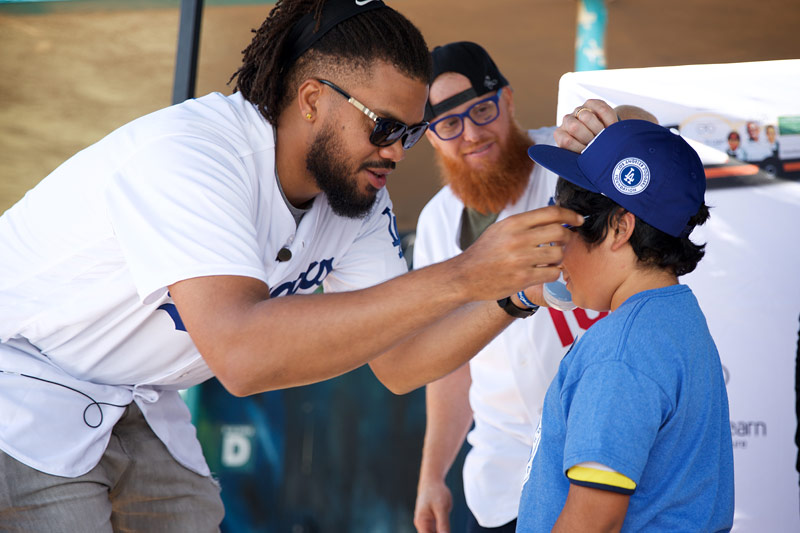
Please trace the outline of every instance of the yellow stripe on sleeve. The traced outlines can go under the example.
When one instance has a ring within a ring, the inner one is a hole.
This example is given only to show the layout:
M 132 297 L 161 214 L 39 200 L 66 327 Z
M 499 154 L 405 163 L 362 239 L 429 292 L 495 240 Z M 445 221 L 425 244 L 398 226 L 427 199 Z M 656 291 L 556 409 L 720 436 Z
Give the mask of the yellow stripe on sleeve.
M 636 484 L 629 478 L 615 471 L 606 471 L 578 465 L 570 468 L 567 472 L 567 476 L 571 481 L 584 486 L 601 489 L 610 490 L 627 494 L 632 494 L 636 488 Z

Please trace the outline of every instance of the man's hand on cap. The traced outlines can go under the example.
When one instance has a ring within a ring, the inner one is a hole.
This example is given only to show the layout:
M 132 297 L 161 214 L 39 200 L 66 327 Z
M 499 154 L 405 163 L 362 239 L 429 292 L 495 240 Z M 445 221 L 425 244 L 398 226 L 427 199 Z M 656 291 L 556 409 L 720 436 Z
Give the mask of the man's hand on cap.
M 591 99 L 575 109 L 570 115 L 565 115 L 559 128 L 553 133 L 557 146 L 579 153 L 606 127 L 618 121 L 617 113 L 606 102 L 597 99 Z

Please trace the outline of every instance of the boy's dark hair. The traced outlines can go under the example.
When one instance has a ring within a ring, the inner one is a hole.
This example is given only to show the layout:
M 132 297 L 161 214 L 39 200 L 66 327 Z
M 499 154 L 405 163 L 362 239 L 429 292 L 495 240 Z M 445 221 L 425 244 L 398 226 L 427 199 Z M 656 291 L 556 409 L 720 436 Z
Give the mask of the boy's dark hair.
M 677 277 L 692 272 L 704 255 L 705 244 L 699 245 L 695 244 L 687 237 L 674 237 L 648 224 L 634 214 L 636 221 L 635 229 L 629 241 L 639 261 L 653 267 L 672 270 Z M 575 228 L 580 236 L 591 248 L 605 239 L 609 227 L 627 211 L 605 195 L 591 192 L 571 183 L 560 177 L 557 182 L 555 199 L 558 205 L 575 211 L 583 216 L 592 215 L 582 226 Z M 703 203 L 696 214 L 688 221 L 691 227 L 704 224 L 709 217 L 709 208 Z
M 295 61 L 287 60 L 292 44 L 288 38 L 294 25 L 306 14 L 313 13 L 318 26 L 326 0 L 278 0 L 261 27 L 253 31 L 256 35 L 243 53 L 243 63 L 230 79 L 238 78 L 235 87 L 249 102 L 253 103 L 270 123 L 277 124 L 277 118 L 286 107 L 302 81 L 314 77 L 321 77 L 322 72 L 347 74 L 357 69 L 366 70 L 376 61 L 381 60 L 390 64 L 409 77 L 427 84 L 431 75 L 431 61 L 427 45 L 419 30 L 405 17 L 393 9 L 384 7 L 356 15 L 338 24 L 317 41 Z

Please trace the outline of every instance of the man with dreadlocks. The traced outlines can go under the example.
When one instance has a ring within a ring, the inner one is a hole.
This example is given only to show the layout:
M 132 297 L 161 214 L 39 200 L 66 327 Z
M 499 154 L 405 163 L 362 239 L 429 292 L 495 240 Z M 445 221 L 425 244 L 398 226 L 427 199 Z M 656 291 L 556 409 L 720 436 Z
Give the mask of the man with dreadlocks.
M 413 389 L 454 369 L 512 321 L 507 296 L 527 286 L 557 278 L 561 251 L 567 224 L 581 223 L 578 214 L 555 207 L 499 222 L 460 257 L 406 275 L 389 198 L 384 187 L 392 168 L 427 129 L 423 117 L 431 66 L 427 47 L 420 33 L 407 19 L 378 0 L 278 1 L 247 49 L 232 95 L 211 94 L 137 119 L 69 159 L 0 218 L 0 389 L 0 529 L 44 531 L 216 531 L 223 514 L 218 488 L 211 478 L 186 407 L 176 392 L 215 376 L 236 396 L 321 381 L 371 362 L 377 375 L 396 393 Z M 310 294 L 324 284 L 325 294 Z

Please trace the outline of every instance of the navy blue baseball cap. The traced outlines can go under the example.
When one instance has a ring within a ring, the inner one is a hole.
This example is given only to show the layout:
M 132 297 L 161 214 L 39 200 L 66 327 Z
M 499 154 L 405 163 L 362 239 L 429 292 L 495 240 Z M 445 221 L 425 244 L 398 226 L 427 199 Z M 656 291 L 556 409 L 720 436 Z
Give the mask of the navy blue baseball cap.
M 692 230 L 689 221 L 703 205 L 706 186 L 704 168 L 698 155 L 682 137 L 661 126 L 642 120 L 624 120 L 607 127 L 580 154 L 554 146 L 534 145 L 527 151 L 532 160 L 574 184 L 592 192 L 603 194 L 650 225 L 674 237 L 686 237 Z

